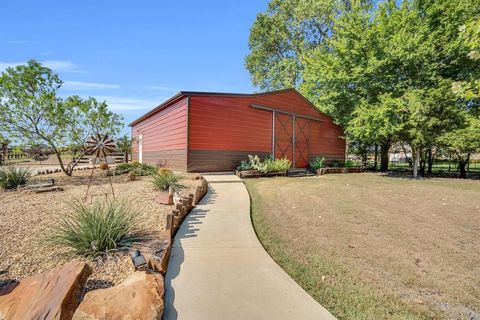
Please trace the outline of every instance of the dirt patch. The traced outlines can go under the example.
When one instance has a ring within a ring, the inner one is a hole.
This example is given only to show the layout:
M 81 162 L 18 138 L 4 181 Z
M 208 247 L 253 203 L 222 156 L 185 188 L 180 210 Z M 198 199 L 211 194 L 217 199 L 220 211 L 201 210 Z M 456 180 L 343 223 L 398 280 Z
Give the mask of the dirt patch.
M 14 280 L 38 273 L 63 264 L 74 259 L 85 260 L 93 269 L 93 273 L 87 284 L 88 289 L 107 287 L 118 284 L 134 271 L 127 253 L 117 253 L 94 259 L 89 259 L 72 255 L 60 248 L 52 248 L 46 245 L 45 239 L 48 235 L 48 231 L 56 222 L 56 216 L 69 210 L 68 202 L 76 200 L 82 200 L 86 191 L 86 184 L 90 170 L 75 172 L 73 177 L 68 177 L 61 173 L 34 177 L 33 181 L 44 181 L 55 178 L 55 184 L 62 187 L 65 191 L 44 193 L 35 193 L 27 191 L 0 191 L 0 287 Z M 140 177 L 135 181 L 128 181 L 126 175 L 113 177 L 115 195 L 119 198 L 124 198 L 129 200 L 141 217 L 141 227 L 143 231 L 155 233 L 164 229 L 166 216 L 171 210 L 171 206 L 161 205 L 154 201 L 158 192 L 154 190 L 149 177 Z M 103 176 L 96 170 L 95 184 L 92 188 L 92 193 L 102 193 L 99 188 L 106 189 L 110 188 L 107 177 Z M 185 187 L 179 191 L 183 196 L 193 192 L 199 181 L 193 180 L 191 175 L 187 175 L 181 183 Z
M 476 181 L 465 181 L 453 179 L 439 179 L 417 180 L 388 177 L 375 174 L 350 174 L 346 175 L 330 175 L 313 178 L 283 178 L 246 181 L 247 185 L 271 230 L 292 246 L 293 250 L 305 255 L 318 255 L 345 268 L 349 277 L 371 284 L 382 292 L 392 294 L 410 305 L 420 305 L 448 319 L 480 319 L 480 195 L 480 184 Z

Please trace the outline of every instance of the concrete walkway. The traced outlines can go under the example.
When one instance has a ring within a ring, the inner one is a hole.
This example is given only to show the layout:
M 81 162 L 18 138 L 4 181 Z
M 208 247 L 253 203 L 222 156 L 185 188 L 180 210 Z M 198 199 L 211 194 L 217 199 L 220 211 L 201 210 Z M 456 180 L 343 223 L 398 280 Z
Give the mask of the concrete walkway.
M 258 240 L 252 226 L 250 218 L 250 201 L 248 193 L 240 179 L 233 175 L 208 175 L 204 177 L 209 181 L 209 192 L 184 221 L 175 238 L 165 283 L 166 291 L 166 306 L 164 319 L 206 320 L 227 319 L 280 319 L 311 320 L 335 319 L 332 315 L 313 299 L 272 260 Z

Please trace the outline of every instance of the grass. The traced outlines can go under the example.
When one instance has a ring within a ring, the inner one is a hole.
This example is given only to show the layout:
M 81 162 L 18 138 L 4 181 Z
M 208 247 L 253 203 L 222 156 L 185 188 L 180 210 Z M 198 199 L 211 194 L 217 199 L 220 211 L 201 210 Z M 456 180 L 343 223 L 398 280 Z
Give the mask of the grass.
M 7 189 L 14 189 L 18 187 L 26 184 L 30 178 L 32 174 L 30 170 L 23 168 L 7 167 L 5 168 L 0 168 L 0 187 Z
M 252 199 L 252 219 L 258 235 L 269 254 L 311 295 L 339 319 L 469 319 L 479 315 L 480 307 L 479 272 L 471 268 L 480 256 L 475 249 L 479 244 L 477 232 L 470 227 L 478 218 L 480 210 L 480 200 L 476 196 L 480 190 L 478 183 L 453 179 L 439 179 L 417 180 L 394 178 L 373 174 L 352 174 L 348 175 L 329 175 L 319 178 L 286 178 L 245 180 Z
M 171 187 L 178 188 L 182 186 L 179 182 L 182 178 L 182 175 L 176 173 L 168 169 L 160 169 L 158 173 L 154 175 L 153 176 L 153 181 L 152 181 L 154 185 L 157 190 L 165 191 L 169 189 Z
M 77 254 L 87 256 L 95 256 L 127 248 L 138 239 L 137 235 L 137 227 L 139 223 L 138 215 L 125 200 L 114 200 L 103 202 L 97 201 L 92 205 L 88 205 L 81 202 L 75 202 L 71 204 L 71 212 L 59 216 L 58 225 L 50 230 L 51 234 L 48 238 L 48 243 L 67 247 Z

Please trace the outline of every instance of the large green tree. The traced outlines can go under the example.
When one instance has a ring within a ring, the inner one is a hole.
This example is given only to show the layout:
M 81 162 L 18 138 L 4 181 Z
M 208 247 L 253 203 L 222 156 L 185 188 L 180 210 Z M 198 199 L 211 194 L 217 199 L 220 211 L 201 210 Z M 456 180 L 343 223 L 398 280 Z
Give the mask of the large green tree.
M 2 117 L 0 121 L 0 131 L 6 132 L 10 138 L 28 144 L 35 144 L 43 142 L 53 149 L 58 159 L 61 169 L 66 174 L 70 176 L 79 159 L 85 151 L 83 147 L 87 139 L 94 133 L 99 132 L 114 135 L 120 130 L 123 124 L 120 116 L 109 111 L 106 102 L 100 102 L 93 98 L 84 99 L 74 96 L 63 99 L 58 96 L 58 90 L 63 83 L 53 71 L 32 59 L 25 65 L 8 68 L 0 75 L 0 113 Z M 62 155 L 62 147 L 74 145 L 81 149 L 79 155 L 66 163 Z
M 388 152 L 391 144 L 399 135 L 397 122 L 402 118 L 393 108 L 392 99 L 400 98 L 407 89 L 421 87 L 431 80 L 431 74 L 424 66 L 430 59 L 429 49 L 426 45 L 427 31 L 417 24 L 421 18 L 419 12 L 413 9 L 413 4 L 404 1 L 399 7 L 395 1 L 386 1 L 378 4 L 376 11 L 370 6 L 360 3 L 353 5 L 350 10 L 336 20 L 332 35 L 326 48 L 318 48 L 304 56 L 304 81 L 300 87 L 301 91 L 321 109 L 334 117 L 355 138 L 381 145 L 381 170 L 388 170 Z M 392 121 L 397 124 L 392 128 Z
M 287 86 L 295 86 L 323 111 L 330 115 L 345 128 L 349 139 L 362 144 L 380 144 L 382 153 L 381 170 L 388 170 L 388 151 L 392 142 L 408 142 L 416 155 L 415 175 L 425 170 L 425 162 L 430 172 L 436 151 L 445 146 L 445 140 L 439 138 L 446 133 L 464 126 L 462 113 L 466 110 L 475 110 L 477 101 L 454 96 L 450 89 L 453 83 L 469 79 L 478 79 L 479 67 L 470 57 L 477 57 L 478 42 L 468 43 L 457 35 L 464 21 L 475 20 L 480 12 L 480 0 L 439 1 L 425 0 L 398 1 L 394 0 L 378 1 L 375 6 L 369 1 L 331 1 L 325 8 L 330 14 L 317 16 L 327 31 L 320 38 L 306 37 L 317 41 L 306 41 L 304 36 L 312 26 L 302 23 L 292 6 L 297 5 L 313 15 L 317 9 L 310 1 L 272 1 L 266 13 L 260 14 L 252 30 L 250 40 L 251 52 L 247 59 L 247 66 L 252 76 L 253 83 L 263 89 L 272 89 Z M 465 27 L 464 38 L 470 39 L 476 36 L 471 27 Z M 294 61 L 292 69 L 281 66 L 288 61 Z
M 323 45 L 330 36 L 336 15 L 350 8 L 349 0 L 270 0 L 266 12 L 259 13 L 250 31 L 249 45 L 250 51 L 246 58 L 246 67 L 250 73 L 253 84 L 263 90 L 273 90 L 299 86 L 303 81 L 303 65 L 301 56 L 315 48 Z

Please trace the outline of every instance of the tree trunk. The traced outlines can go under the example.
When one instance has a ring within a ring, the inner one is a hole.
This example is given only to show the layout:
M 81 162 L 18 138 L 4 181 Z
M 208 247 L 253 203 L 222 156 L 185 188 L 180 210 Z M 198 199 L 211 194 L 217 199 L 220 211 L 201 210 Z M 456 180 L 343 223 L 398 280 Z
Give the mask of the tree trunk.
M 428 151 L 428 170 L 427 172 L 430 176 L 432 173 L 432 171 L 433 163 L 435 155 L 432 151 L 432 150 L 431 146 Z
M 425 151 L 425 155 L 422 151 L 421 154 L 420 163 L 419 174 L 422 176 L 426 175 L 425 174 L 425 172 L 426 160 L 427 156 Z
M 125 163 L 128 163 L 128 151 L 125 151 L 124 156 Z
M 60 167 L 63 172 L 68 176 L 72 176 L 72 174 L 73 168 L 71 171 L 68 166 L 66 168 L 64 165 L 61 156 L 60 152 L 55 148 L 54 147 L 55 153 L 59 162 Z
M 421 148 L 419 147 L 415 147 L 413 148 L 414 152 L 414 161 L 413 172 L 413 176 L 414 178 L 418 178 L 419 172 L 420 163 L 421 153 Z
M 380 171 L 385 172 L 383 171 L 388 171 L 388 167 L 389 161 L 388 154 L 390 147 L 390 140 L 387 141 L 382 144 L 381 145 L 381 156 Z
M 468 154 L 465 160 L 461 159 L 461 157 L 459 157 L 458 165 L 460 172 L 460 177 L 461 179 L 465 179 L 467 178 L 467 174 L 466 167 L 469 162 L 469 160 L 470 154 Z
M 411 157 L 408 157 L 404 144 L 402 142 L 402 149 L 404 153 L 405 157 L 405 159 L 406 159 L 408 163 L 410 168 L 413 168 L 413 164 L 412 159 Z
M 374 159 L 374 170 L 377 171 L 378 163 L 378 144 L 375 144 Z
M 466 162 L 460 160 L 459 162 L 460 176 L 461 179 L 465 179 L 467 178 L 466 171 Z

